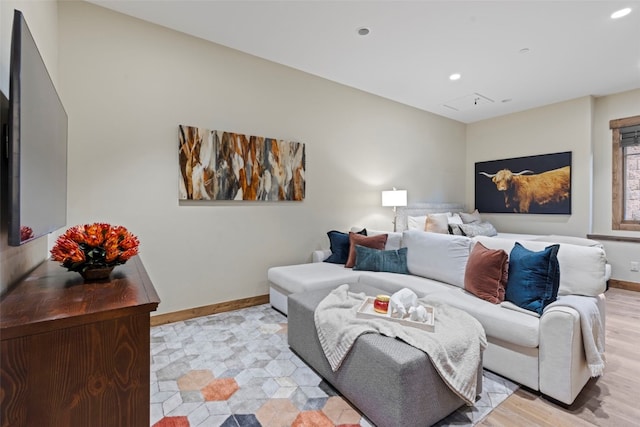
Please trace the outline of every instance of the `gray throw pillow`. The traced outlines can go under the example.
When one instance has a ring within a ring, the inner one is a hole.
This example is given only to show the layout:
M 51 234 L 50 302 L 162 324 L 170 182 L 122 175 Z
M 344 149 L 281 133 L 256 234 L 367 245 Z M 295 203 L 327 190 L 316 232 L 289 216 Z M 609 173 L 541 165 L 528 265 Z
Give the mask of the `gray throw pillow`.
M 487 222 L 479 222 L 481 223 L 460 224 L 458 226 L 467 237 L 484 236 L 492 237 L 497 235 L 497 231 L 491 223 Z
M 459 214 L 464 224 L 477 223 L 481 222 L 481 217 L 479 212 L 476 208 L 473 213 L 468 213 L 460 212 Z

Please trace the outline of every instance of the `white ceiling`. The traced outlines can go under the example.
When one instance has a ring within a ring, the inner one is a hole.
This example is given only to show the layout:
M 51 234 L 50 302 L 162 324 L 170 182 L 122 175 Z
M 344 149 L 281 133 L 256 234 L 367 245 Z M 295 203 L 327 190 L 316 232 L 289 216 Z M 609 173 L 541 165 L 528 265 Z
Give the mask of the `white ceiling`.
M 522 1 L 516 0 L 478 1 L 303 1 L 237 0 L 233 1 L 123 0 L 89 0 L 98 5 L 198 37 L 439 115 L 468 123 L 561 101 L 589 95 L 600 96 L 640 88 L 640 1 Z M 611 13 L 624 7 L 632 7 L 632 14 L 617 20 L 610 19 Z M 364 38 L 356 33 L 360 27 L 370 27 L 370 34 Z M 457 81 L 448 80 L 451 73 L 460 73 L 463 77 Z

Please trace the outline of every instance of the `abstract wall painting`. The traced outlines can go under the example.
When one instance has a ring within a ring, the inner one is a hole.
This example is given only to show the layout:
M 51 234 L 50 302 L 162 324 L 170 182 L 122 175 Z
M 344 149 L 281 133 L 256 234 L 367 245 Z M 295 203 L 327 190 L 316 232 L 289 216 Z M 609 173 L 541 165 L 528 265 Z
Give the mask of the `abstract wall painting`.
M 302 201 L 305 197 L 305 144 L 268 138 L 181 125 L 179 125 L 179 200 L 241 200 L 264 201 Z
M 571 152 L 556 153 L 475 163 L 475 204 L 480 213 L 518 213 L 541 214 L 571 214 Z

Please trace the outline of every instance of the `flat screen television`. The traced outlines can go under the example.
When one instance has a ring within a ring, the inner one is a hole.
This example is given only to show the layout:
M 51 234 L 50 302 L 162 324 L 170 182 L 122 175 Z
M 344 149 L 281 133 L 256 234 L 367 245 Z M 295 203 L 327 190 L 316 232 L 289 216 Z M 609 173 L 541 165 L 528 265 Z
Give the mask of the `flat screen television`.
M 8 244 L 15 247 L 66 226 L 67 186 L 67 134 L 68 118 L 56 89 L 22 13 L 16 9 L 14 13 L 11 44 L 8 127 L 8 213 Z

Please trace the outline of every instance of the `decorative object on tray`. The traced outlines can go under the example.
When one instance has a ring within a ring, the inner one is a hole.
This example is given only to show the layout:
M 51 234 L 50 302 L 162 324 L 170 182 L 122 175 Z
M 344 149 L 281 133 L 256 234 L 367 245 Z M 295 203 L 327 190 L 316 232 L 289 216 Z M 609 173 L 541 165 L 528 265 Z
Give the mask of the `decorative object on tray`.
M 388 311 L 389 305 L 389 301 L 390 297 L 387 295 L 381 295 L 376 295 L 373 305 L 374 312 L 375 311 L 379 313 L 387 313 Z
M 429 318 L 430 315 L 424 306 L 420 305 L 416 305 L 418 306 L 413 306 L 409 308 L 409 313 L 410 320 L 418 322 L 426 322 Z
M 408 314 L 409 308 L 417 305 L 418 296 L 414 292 L 407 288 L 403 288 L 395 293 L 390 297 L 390 303 L 389 305 L 391 309 L 390 315 L 396 315 L 401 318 Z
M 94 223 L 92 224 L 78 225 L 70 228 L 58 238 L 51 252 L 52 259 L 61 263 L 63 267 L 81 274 L 85 281 L 106 280 L 115 266 L 124 263 L 138 253 L 139 242 L 138 238 L 124 227 L 117 225 L 113 226 L 106 223 Z
M 376 297 L 366 297 L 364 301 L 357 310 L 356 317 L 363 318 L 384 319 L 407 326 L 421 329 L 429 332 L 433 332 L 435 327 L 435 309 L 431 306 L 427 306 L 416 303 L 416 306 L 409 307 L 409 312 L 403 315 L 397 313 L 391 314 L 390 310 L 386 313 L 381 313 L 375 309 Z

